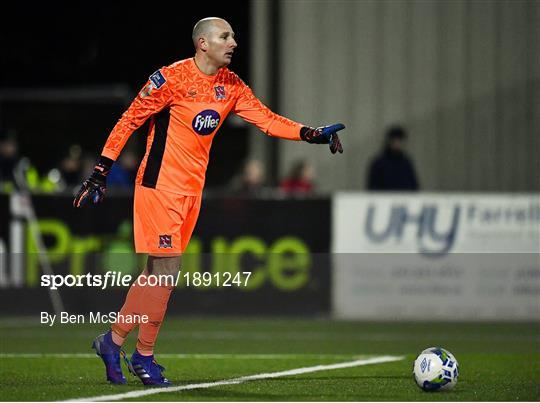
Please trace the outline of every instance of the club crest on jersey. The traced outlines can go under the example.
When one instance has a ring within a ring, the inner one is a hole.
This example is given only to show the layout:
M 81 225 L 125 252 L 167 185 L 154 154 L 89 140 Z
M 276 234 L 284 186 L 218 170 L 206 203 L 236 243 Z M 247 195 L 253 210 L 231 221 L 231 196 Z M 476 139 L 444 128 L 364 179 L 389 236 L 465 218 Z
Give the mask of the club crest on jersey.
M 218 126 L 220 121 L 220 117 L 219 113 L 213 110 L 208 109 L 204 110 L 195 116 L 192 122 L 192 126 L 194 131 L 200 135 L 208 135 L 215 131 Z
M 214 88 L 215 92 L 215 96 L 216 100 L 222 100 L 226 99 L 225 87 L 223 86 L 215 86 Z
M 165 84 L 166 80 L 164 76 L 162 74 L 160 70 L 158 70 L 152 74 L 149 78 L 154 87 L 154 88 L 158 89 Z
M 172 236 L 170 235 L 159 235 L 159 248 L 172 248 Z

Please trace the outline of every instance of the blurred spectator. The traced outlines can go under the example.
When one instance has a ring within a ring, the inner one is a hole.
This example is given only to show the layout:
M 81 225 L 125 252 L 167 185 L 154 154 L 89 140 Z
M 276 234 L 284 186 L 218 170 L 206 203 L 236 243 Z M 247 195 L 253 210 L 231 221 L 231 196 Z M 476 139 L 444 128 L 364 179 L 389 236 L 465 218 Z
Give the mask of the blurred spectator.
M 77 144 L 70 146 L 68 154 L 60 163 L 60 174 L 63 180 L 67 186 L 79 185 L 82 177 L 82 161 L 81 157 L 82 151 L 80 145 Z
M 305 160 L 300 160 L 295 162 L 287 178 L 282 181 L 280 185 L 280 190 L 289 196 L 294 195 L 300 196 L 312 194 L 315 188 L 313 181 L 315 174 L 314 166 L 309 162 Z
M 138 159 L 135 153 L 131 150 L 124 150 L 119 159 L 114 163 L 110 172 L 107 177 L 107 185 L 116 188 L 133 189 L 138 167 Z
M 233 183 L 231 187 L 233 193 L 243 196 L 260 196 L 269 190 L 266 184 L 265 173 L 264 167 L 261 161 L 254 159 L 255 160 L 250 160 L 245 164 L 241 175 L 233 180 Z
M 28 158 L 19 156 L 19 146 L 14 133 L 10 133 L 5 137 L 0 139 L 0 191 L 10 193 L 16 190 L 21 190 L 25 189 L 34 192 L 42 193 L 45 192 L 53 192 L 57 190 L 57 184 L 52 181 L 48 176 L 42 178 L 37 169 Z
M 14 170 L 19 160 L 18 143 L 13 135 L 8 135 L 5 137 L 0 139 L 0 190 L 8 186 L 13 186 L 15 181 L 14 176 Z
M 368 190 L 377 191 L 415 191 L 419 190 L 419 186 L 415 170 L 411 160 L 404 151 L 407 137 L 406 130 L 400 126 L 393 126 L 387 130 L 384 144 L 382 152 L 374 158 L 370 165 L 368 175 Z

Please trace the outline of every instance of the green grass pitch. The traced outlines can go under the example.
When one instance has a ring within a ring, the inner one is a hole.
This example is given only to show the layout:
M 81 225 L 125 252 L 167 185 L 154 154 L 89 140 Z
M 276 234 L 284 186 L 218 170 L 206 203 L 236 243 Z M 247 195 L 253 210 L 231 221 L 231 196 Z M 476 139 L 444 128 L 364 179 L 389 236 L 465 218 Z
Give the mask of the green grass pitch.
M 176 386 L 212 382 L 250 375 L 345 362 L 369 356 L 391 355 L 404 356 L 399 361 L 315 372 L 277 378 L 256 380 L 239 384 L 162 393 L 138 397 L 130 400 L 201 401 L 525 401 L 540 401 L 540 324 L 522 323 L 509 324 L 419 323 L 370 323 L 299 319 L 170 318 L 164 323 L 155 354 L 158 362 L 167 368 L 165 374 Z M 1 400 L 60 400 L 92 397 L 145 390 L 138 380 L 125 372 L 129 383 L 124 386 L 111 386 L 105 381 L 103 365 L 90 348 L 92 339 L 105 328 L 93 325 L 57 325 L 50 327 L 39 325 L 37 318 L 23 319 L 1 319 L 0 370 Z M 460 377 L 455 389 L 448 392 L 425 393 L 416 386 L 411 375 L 413 359 L 420 351 L 431 346 L 441 346 L 453 352 L 460 364 Z M 135 337 L 130 337 L 125 351 L 132 352 Z

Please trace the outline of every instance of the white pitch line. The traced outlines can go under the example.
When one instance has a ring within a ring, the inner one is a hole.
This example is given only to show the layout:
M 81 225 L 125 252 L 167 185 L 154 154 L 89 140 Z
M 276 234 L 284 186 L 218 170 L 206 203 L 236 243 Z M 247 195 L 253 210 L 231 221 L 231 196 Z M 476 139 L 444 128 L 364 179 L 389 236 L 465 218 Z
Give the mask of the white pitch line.
M 403 359 L 403 357 L 397 356 L 381 356 L 370 358 L 340 363 L 299 368 L 277 372 L 265 373 L 251 375 L 219 381 L 185 385 L 163 388 L 157 388 L 133 391 L 119 394 L 112 394 L 78 399 L 66 400 L 70 402 L 85 402 L 110 401 L 134 398 L 162 393 L 169 393 L 187 390 L 202 389 L 239 384 L 251 381 L 276 378 L 296 375 L 321 371 L 348 368 L 359 366 L 398 361 Z
M 160 340 L 193 340 L 248 341 L 260 341 L 277 340 L 285 342 L 290 341 L 355 341 L 359 342 L 368 341 L 391 341 L 418 340 L 418 335 L 387 331 L 380 331 L 372 333 L 362 333 L 357 330 L 337 331 L 280 331 L 276 332 L 270 331 L 214 331 L 204 330 L 196 331 L 170 330 L 160 333 Z M 517 342 L 536 341 L 540 340 L 540 334 L 500 334 L 467 332 L 464 334 L 451 336 L 453 340 L 474 341 L 513 341 Z M 19 326 L 3 325 L 0 319 L 0 330 L 7 334 L 13 329 L 22 328 L 16 334 L 18 339 L 35 339 L 44 337 L 41 331 L 51 329 L 40 324 L 30 326 L 24 325 Z M 95 333 L 86 330 L 71 330 L 70 338 L 86 340 L 95 338 Z

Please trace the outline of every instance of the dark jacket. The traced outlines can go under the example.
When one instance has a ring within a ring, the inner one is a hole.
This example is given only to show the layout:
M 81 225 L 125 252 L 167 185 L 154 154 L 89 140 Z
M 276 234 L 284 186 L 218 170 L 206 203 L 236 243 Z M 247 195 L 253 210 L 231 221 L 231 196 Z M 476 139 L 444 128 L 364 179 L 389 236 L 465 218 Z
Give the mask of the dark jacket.
M 402 152 L 396 152 L 387 148 L 380 154 L 374 158 L 369 167 L 368 180 L 368 190 L 379 191 L 415 191 L 419 190 L 419 186 L 415 170 L 412 162 L 407 155 Z

